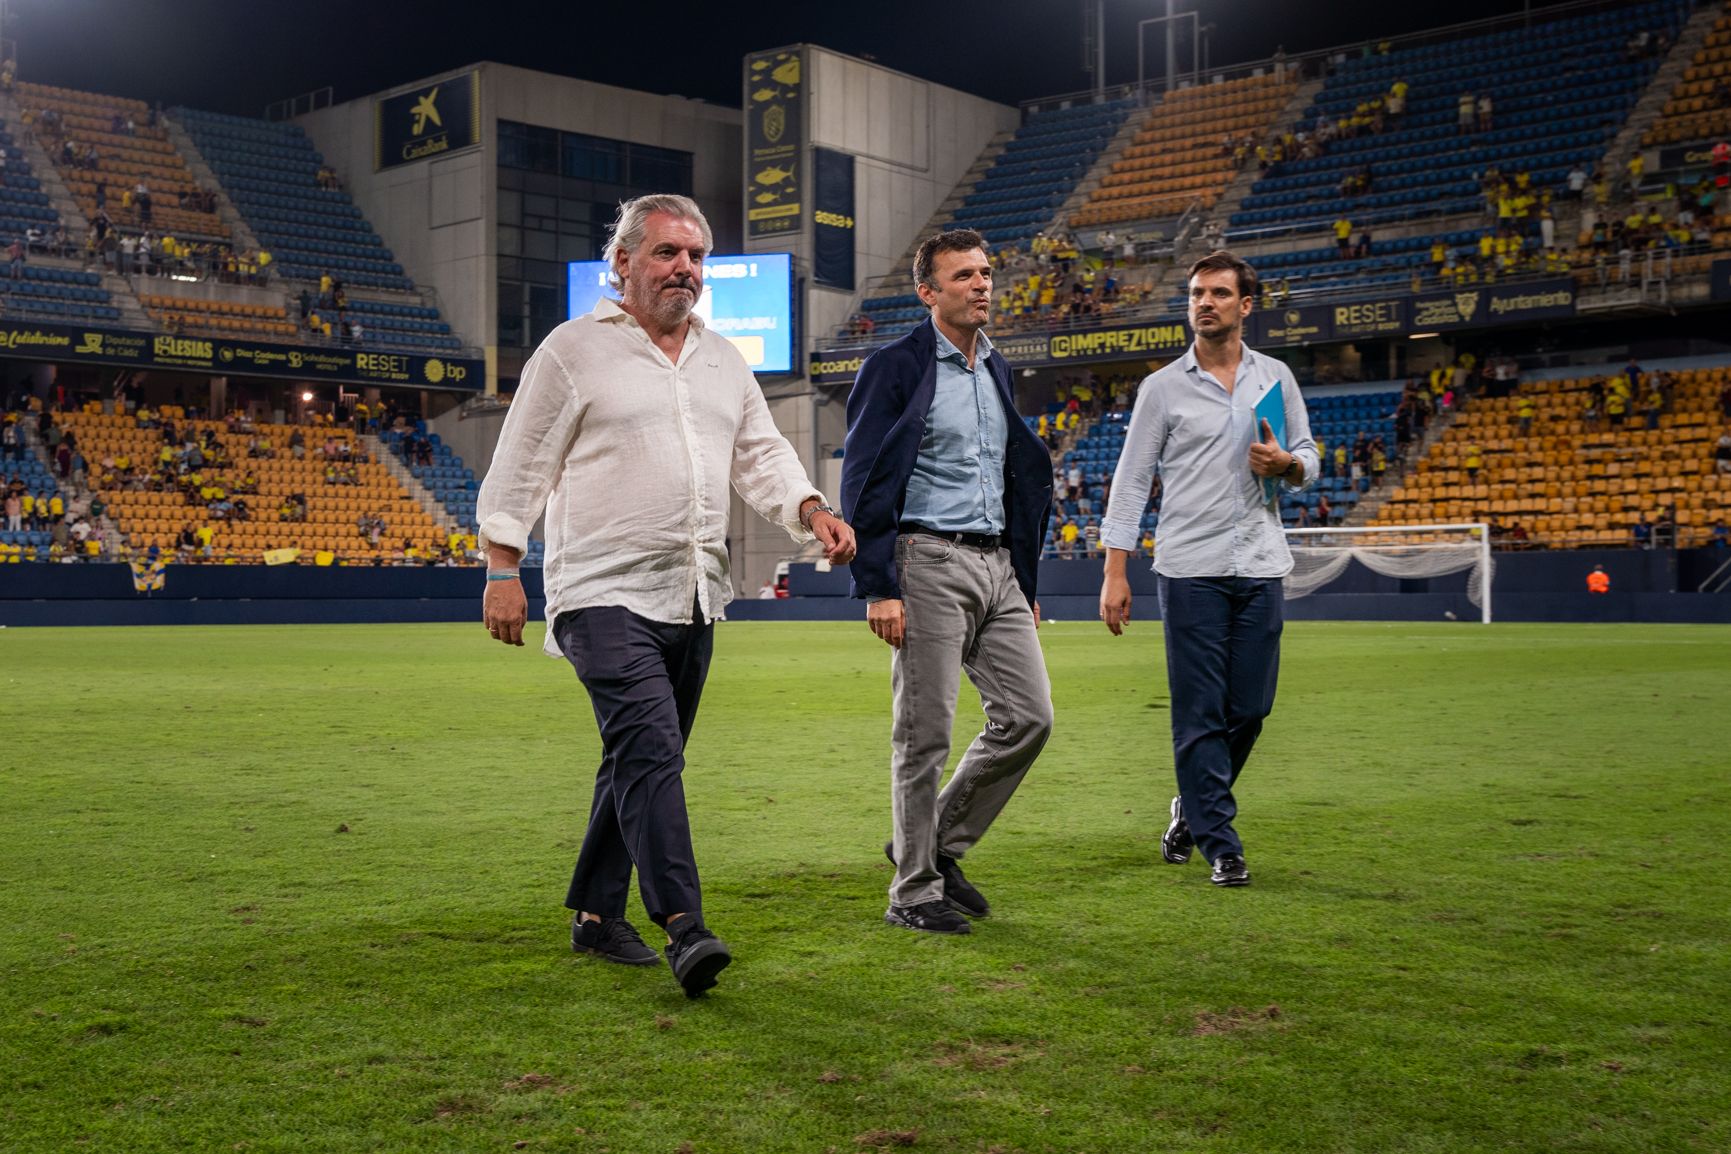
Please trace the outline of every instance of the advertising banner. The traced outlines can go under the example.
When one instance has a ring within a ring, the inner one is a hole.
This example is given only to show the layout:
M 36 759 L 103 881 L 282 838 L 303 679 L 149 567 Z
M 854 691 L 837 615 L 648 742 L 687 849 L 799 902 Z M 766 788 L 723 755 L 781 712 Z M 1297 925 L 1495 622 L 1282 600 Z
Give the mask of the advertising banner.
M 0 355 L 47 361 L 104 364 L 198 372 L 210 375 L 258 376 L 391 386 L 478 390 L 486 384 L 483 361 L 362 349 L 291 346 L 235 339 L 0 322 Z
M 480 72 L 470 71 L 409 92 L 374 101 L 375 142 L 375 172 L 450 153 L 481 144 Z
M 802 176 L 804 65 L 802 55 L 796 48 L 754 54 L 745 61 L 746 156 L 744 197 L 747 213 L 747 234 L 750 238 L 794 234 L 801 230 L 804 193 Z
M 813 150 L 814 190 L 813 200 L 814 246 L 813 276 L 817 285 L 853 291 L 855 287 L 855 186 L 854 157 L 849 154 L 815 146 Z

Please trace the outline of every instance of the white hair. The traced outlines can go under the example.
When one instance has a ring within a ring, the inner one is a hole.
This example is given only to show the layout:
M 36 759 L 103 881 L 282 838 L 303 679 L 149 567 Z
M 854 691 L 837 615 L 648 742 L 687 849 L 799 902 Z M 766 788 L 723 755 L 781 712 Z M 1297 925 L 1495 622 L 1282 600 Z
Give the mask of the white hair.
M 603 255 L 609 266 L 608 283 L 616 290 L 622 289 L 623 283 L 619 273 L 619 254 L 634 252 L 642 242 L 646 229 L 647 218 L 654 213 L 664 213 L 695 222 L 700 228 L 706 252 L 713 248 L 713 233 L 699 206 L 691 198 L 674 194 L 650 194 L 622 201 Z

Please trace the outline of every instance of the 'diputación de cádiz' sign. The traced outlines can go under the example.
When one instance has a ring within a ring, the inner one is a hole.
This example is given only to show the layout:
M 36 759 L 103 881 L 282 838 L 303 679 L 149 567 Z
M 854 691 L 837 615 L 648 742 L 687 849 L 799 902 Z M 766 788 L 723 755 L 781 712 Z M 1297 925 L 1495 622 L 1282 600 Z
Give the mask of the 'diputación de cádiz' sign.
M 474 70 L 417 87 L 413 90 L 374 101 L 375 171 L 444 155 L 481 144 L 481 113 L 480 72 Z

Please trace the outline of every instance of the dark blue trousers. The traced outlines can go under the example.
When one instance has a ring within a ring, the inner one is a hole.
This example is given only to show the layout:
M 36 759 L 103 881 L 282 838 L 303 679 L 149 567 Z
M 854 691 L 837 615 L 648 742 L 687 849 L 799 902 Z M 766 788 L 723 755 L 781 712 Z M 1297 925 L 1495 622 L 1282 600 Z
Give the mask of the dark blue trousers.
M 693 725 L 712 652 L 713 628 L 695 611 L 692 625 L 653 622 L 618 606 L 586 608 L 557 616 L 554 637 L 590 696 L 602 740 L 603 758 L 597 774 L 590 818 L 567 898 L 567 907 L 607 917 L 625 914 L 632 870 L 637 869 L 641 899 L 651 919 L 663 927 L 671 914 L 684 913 L 701 922 L 701 895 L 682 783 L 685 744 Z
M 1227 578 L 1160 578 L 1158 584 L 1166 645 L 1175 765 L 1183 812 L 1198 849 L 1211 864 L 1222 854 L 1243 854 L 1242 844 L 1232 825 L 1237 811 L 1232 789 L 1273 706 L 1277 683 L 1280 635 L 1283 627 L 1283 591 L 1281 579 Z

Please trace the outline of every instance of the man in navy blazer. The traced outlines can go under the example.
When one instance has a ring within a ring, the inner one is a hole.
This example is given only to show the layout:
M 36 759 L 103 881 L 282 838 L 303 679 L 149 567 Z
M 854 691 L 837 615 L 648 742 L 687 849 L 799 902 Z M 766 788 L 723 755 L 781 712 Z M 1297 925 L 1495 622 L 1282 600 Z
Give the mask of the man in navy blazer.
M 865 360 L 850 395 L 842 485 L 844 517 L 856 530 L 859 549 L 851 566 L 853 596 L 867 599 L 869 626 L 893 649 L 892 804 L 894 838 L 885 848 L 896 867 L 885 921 L 925 932 L 966 933 L 991 907 L 958 865 L 1003 808 L 1042 748 L 1053 725 L 1050 689 L 1037 636 L 1036 576 L 1052 498 L 1050 454 L 1015 411 L 1009 365 L 983 332 L 991 313 L 991 265 L 982 236 L 971 230 L 952 230 L 928 239 L 917 251 L 914 267 L 916 290 L 932 318 Z M 940 794 L 962 669 L 979 691 L 987 720 Z

